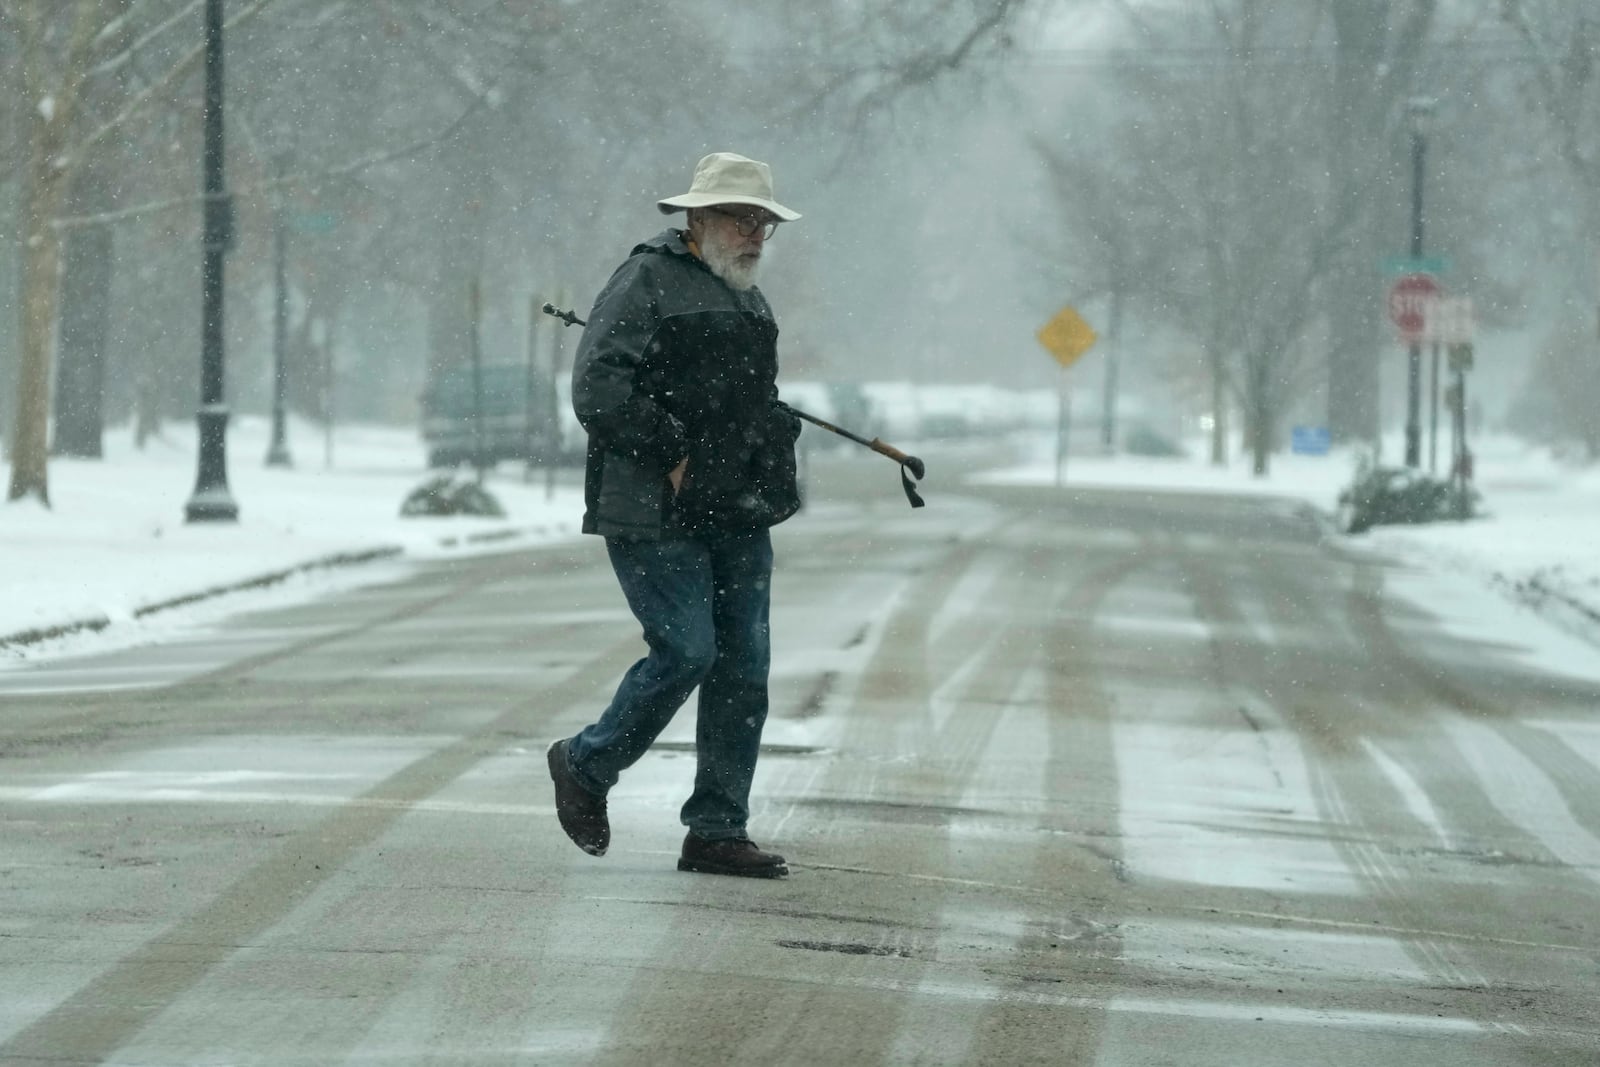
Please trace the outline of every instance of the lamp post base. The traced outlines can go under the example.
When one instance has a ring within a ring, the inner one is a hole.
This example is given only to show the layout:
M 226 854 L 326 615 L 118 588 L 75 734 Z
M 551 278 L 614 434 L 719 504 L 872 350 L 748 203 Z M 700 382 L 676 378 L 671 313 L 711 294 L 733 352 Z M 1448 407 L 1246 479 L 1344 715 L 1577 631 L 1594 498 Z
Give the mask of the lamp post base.
M 185 517 L 187 522 L 230 522 L 238 520 L 238 509 L 230 494 L 226 477 L 225 438 L 229 414 L 227 408 L 211 407 L 201 411 L 197 417 L 199 436 L 199 455 L 196 487 L 185 508 Z
M 185 505 L 185 521 L 190 522 L 236 522 L 238 517 L 237 507 L 225 487 L 203 493 L 197 491 Z

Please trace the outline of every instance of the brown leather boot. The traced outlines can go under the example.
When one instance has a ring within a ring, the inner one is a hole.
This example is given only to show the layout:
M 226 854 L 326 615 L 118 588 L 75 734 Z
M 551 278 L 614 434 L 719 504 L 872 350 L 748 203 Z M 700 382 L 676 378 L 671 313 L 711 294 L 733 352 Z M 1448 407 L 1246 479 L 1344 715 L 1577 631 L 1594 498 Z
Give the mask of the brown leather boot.
M 762 850 L 747 838 L 705 840 L 691 832 L 686 836 L 677 867 L 682 871 L 762 878 L 785 878 L 789 872 L 784 856 Z
M 573 777 L 567 758 L 567 740 L 558 740 L 547 749 L 547 762 L 554 785 L 556 809 L 561 826 L 571 840 L 583 851 L 594 856 L 603 856 L 609 845 L 609 826 L 605 796 L 589 792 Z

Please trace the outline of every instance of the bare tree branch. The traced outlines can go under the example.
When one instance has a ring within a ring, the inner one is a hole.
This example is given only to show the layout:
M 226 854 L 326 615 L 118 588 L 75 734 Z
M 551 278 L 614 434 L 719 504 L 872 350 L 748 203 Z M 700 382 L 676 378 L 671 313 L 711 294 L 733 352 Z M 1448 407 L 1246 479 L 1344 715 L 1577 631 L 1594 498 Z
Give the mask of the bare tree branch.
M 1586 173 L 1594 164 L 1585 154 L 1580 143 L 1580 123 L 1577 119 L 1574 103 L 1586 78 L 1579 67 L 1556 55 L 1553 42 L 1540 33 L 1530 17 L 1522 0 L 1502 0 L 1502 16 L 1525 42 L 1535 57 L 1535 73 L 1543 98 L 1544 109 L 1554 121 L 1560 138 L 1560 153 L 1579 174 Z M 1590 46 L 1583 39 L 1583 26 L 1582 22 L 1573 40 L 1574 56 L 1580 55 L 1580 50 Z M 1569 70 L 1578 76 L 1576 85 L 1569 87 L 1563 85 L 1560 75 Z
M 1014 21 L 1031 0 L 992 0 L 992 6 L 950 45 L 925 47 L 907 56 L 882 60 L 874 63 L 847 65 L 825 80 L 792 111 L 793 118 L 808 116 L 850 92 L 855 87 L 867 83 L 853 103 L 852 129 L 857 132 L 869 117 L 909 91 L 928 86 L 969 63 L 975 51 L 986 41 L 1002 36 L 1005 28 Z
M 479 97 L 439 132 L 402 147 L 365 156 L 334 167 L 288 175 L 237 187 L 232 190 L 236 195 L 253 195 L 290 185 L 310 183 L 349 176 L 382 164 L 415 156 L 427 149 L 448 141 L 485 102 L 485 98 Z M 63 230 L 90 226 L 111 224 L 144 215 L 188 207 L 202 203 L 204 198 L 199 195 L 187 195 L 92 215 L 61 217 L 54 220 L 52 225 Z
M 116 114 L 89 134 L 73 148 L 73 155 L 84 154 L 118 129 L 160 92 L 172 86 L 192 71 L 204 56 L 203 41 L 179 59 L 159 78 L 132 96 Z M 224 31 L 232 30 L 255 17 L 273 4 L 276 0 L 254 0 L 246 8 L 225 22 Z
M 182 8 L 133 41 L 125 48 L 90 69 L 87 74 L 94 76 L 110 72 L 130 62 L 137 53 L 181 20 L 188 17 L 200 7 L 204 0 L 191 0 L 187 7 Z M 129 15 L 125 14 L 107 25 L 97 37 L 96 44 L 111 36 L 116 22 L 125 20 Z

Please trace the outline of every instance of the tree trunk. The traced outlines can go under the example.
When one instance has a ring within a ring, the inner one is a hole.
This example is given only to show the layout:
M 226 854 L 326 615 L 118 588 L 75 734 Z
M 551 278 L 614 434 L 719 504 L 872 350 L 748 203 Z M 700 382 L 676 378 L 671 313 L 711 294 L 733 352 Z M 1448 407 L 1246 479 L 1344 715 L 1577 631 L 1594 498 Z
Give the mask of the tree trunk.
M 99 459 L 103 454 L 105 356 L 109 332 L 109 308 L 112 273 L 113 233 L 109 226 L 91 226 L 70 231 L 64 244 L 60 326 L 54 408 L 55 420 L 52 450 L 55 455 Z
M 427 335 L 428 374 L 465 364 L 469 358 L 471 327 L 467 296 L 469 279 L 481 273 L 487 236 L 488 203 L 493 193 L 487 160 L 486 131 L 481 123 L 475 123 L 458 137 L 459 149 L 451 164 L 457 196 L 441 205 L 436 216 L 435 256 L 428 300 Z
M 158 374 L 153 358 L 149 353 L 145 353 L 136 371 L 134 406 L 134 446 L 142 451 L 147 442 L 160 434 L 162 419 Z
M 114 242 L 114 228 L 106 224 L 70 229 L 63 239 L 52 452 L 56 455 L 98 459 L 102 457 L 105 408 L 106 357 L 109 344 Z M 67 204 L 71 215 L 92 215 L 107 209 L 114 200 L 110 179 L 116 164 L 76 158 Z M 125 16 L 132 0 L 98 0 L 108 28 L 107 47 L 114 53 L 132 46 L 131 27 Z M 98 95 L 113 102 L 130 92 L 128 63 L 96 83 Z M 121 139 L 113 135 L 100 151 L 114 151 Z
M 1252 475 L 1263 478 L 1268 472 L 1274 436 L 1276 417 L 1276 405 L 1269 378 L 1271 364 L 1261 356 L 1252 360 L 1253 364 L 1248 371 L 1245 402 L 1249 448 L 1252 460 Z
M 1335 443 L 1377 442 L 1380 430 L 1380 334 L 1372 308 L 1378 303 L 1371 278 L 1371 258 L 1382 245 L 1383 235 L 1371 203 L 1375 169 L 1371 147 L 1381 139 L 1385 111 L 1390 102 L 1383 96 L 1381 73 L 1387 58 L 1386 45 L 1392 31 L 1392 0 L 1343 0 L 1328 7 L 1334 38 L 1334 107 L 1329 129 L 1329 155 L 1335 181 L 1336 217 L 1342 218 L 1351 251 L 1331 273 L 1327 311 L 1337 326 L 1328 354 L 1327 424 Z
M 1258 413 L 1252 421 L 1251 432 L 1252 472 L 1255 477 L 1264 477 L 1269 472 L 1272 437 L 1270 421 Z
M 29 166 L 20 210 L 23 234 L 21 343 L 18 368 L 17 401 L 11 451 L 11 474 L 7 500 L 31 497 L 49 505 L 47 452 L 48 448 L 50 377 L 60 270 L 60 239 L 51 224 L 64 198 L 65 172 L 52 166 L 57 147 L 50 120 L 32 108 L 32 130 Z
M 1370 310 L 1377 303 L 1369 273 L 1346 266 L 1330 280 L 1331 306 L 1341 321 L 1330 346 L 1327 385 L 1327 418 L 1331 439 L 1338 444 L 1376 444 L 1380 436 L 1380 368 L 1383 335 Z
M 1213 424 L 1211 434 L 1211 465 L 1224 468 L 1228 462 L 1228 392 L 1221 357 L 1213 352 L 1210 358 Z
M 49 506 L 48 451 L 51 369 L 60 281 L 61 242 L 53 224 L 64 204 L 75 162 L 65 150 L 82 86 L 81 78 L 100 13 L 95 0 L 80 0 L 75 6 L 59 83 L 47 77 L 47 16 L 43 5 L 32 2 L 19 6 L 22 46 L 22 105 L 18 110 L 26 117 L 28 150 L 19 209 L 19 231 L 23 239 L 21 293 L 21 338 L 8 500 L 32 497 Z

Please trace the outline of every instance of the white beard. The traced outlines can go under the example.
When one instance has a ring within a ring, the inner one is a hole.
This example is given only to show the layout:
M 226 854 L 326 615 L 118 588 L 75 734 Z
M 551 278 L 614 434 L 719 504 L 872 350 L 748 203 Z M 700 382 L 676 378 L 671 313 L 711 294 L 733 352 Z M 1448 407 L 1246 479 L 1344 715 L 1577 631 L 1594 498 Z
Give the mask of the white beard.
M 741 253 L 724 245 L 710 233 L 706 233 L 701 241 L 700 248 L 703 259 L 714 274 L 735 290 L 747 290 L 754 285 L 760 262 L 759 255 Z

